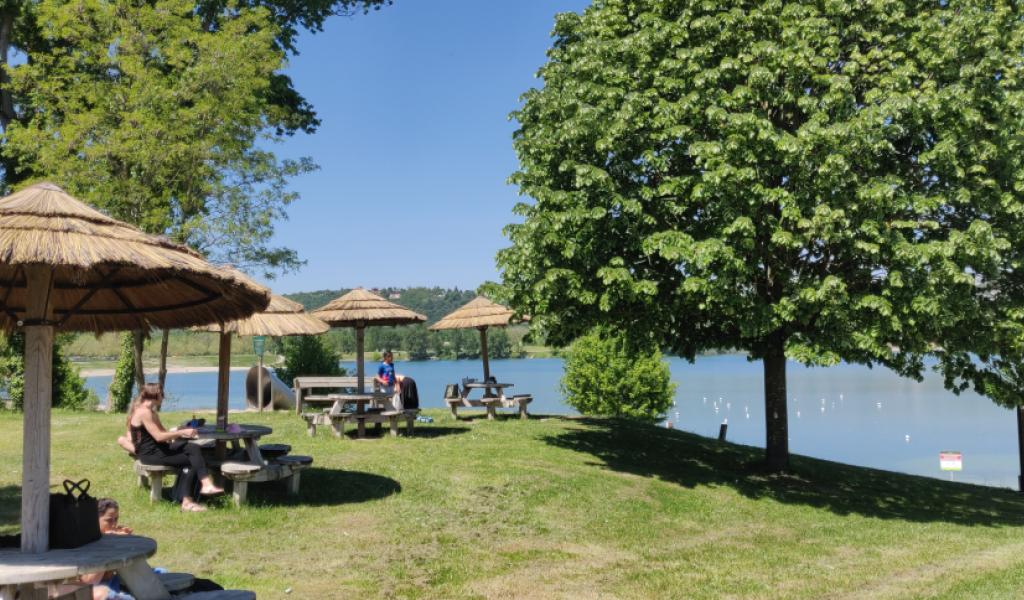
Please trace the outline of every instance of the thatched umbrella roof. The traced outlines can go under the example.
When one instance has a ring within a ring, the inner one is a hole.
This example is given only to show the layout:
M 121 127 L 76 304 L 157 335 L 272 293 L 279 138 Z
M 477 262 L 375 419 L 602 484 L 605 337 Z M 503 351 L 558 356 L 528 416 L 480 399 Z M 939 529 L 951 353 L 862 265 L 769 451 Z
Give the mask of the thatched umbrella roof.
M 357 354 L 356 359 L 358 389 L 361 393 L 364 389 L 364 329 L 369 326 L 390 326 L 414 324 L 425 321 L 427 316 L 412 311 L 361 288 L 356 288 L 311 313 L 334 327 L 355 327 Z
M 243 336 L 251 336 L 260 335 L 276 337 L 302 335 L 318 335 L 329 331 L 330 326 L 320 319 L 305 312 L 302 304 L 277 295 L 272 295 L 270 304 L 266 310 L 256 313 L 245 319 L 225 324 L 225 328 Z
M 335 327 L 390 326 L 412 324 L 425 321 L 426 317 L 361 288 L 352 290 L 311 313 L 316 317 Z
M 45 265 L 53 269 L 53 288 L 48 299 L 55 323 L 61 330 L 98 332 L 158 328 L 174 328 L 246 317 L 269 304 L 269 291 L 251 281 L 213 267 L 191 249 L 163 237 L 147 234 L 113 219 L 80 202 L 53 184 L 36 184 L 0 200 L 0 328 L 11 330 L 26 318 L 26 265 Z
M 142 233 L 83 204 L 52 184 L 42 183 L 0 199 L 0 329 L 22 328 L 25 336 L 25 376 L 22 467 L 21 546 L 24 552 L 38 553 L 47 550 L 49 527 L 50 430 L 52 353 L 54 330 L 104 331 L 158 327 L 179 327 L 241 318 L 268 306 L 270 291 L 210 266 L 194 251 L 163 238 Z
M 495 303 L 483 296 L 479 296 L 444 317 L 428 329 L 437 330 L 468 328 L 500 327 L 507 326 L 514 315 L 513 310 L 499 304 Z

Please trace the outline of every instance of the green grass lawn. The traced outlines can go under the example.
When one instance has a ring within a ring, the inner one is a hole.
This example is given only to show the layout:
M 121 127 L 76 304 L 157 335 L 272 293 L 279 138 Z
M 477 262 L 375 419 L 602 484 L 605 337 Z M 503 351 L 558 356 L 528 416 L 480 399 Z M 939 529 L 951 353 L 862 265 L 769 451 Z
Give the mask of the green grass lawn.
M 769 476 L 755 468 L 759 449 L 720 443 L 681 432 L 606 420 L 551 418 L 455 421 L 438 411 L 427 411 L 436 418 L 433 425 L 418 424 L 414 438 L 335 439 L 322 430 L 315 439 L 305 435 L 303 422 L 292 414 L 236 415 L 233 421 L 269 424 L 276 432 L 265 441 L 291 443 L 293 452 L 315 456 L 314 468 L 303 473 L 301 496 L 290 499 L 279 484 L 250 485 L 250 506 L 235 510 L 224 498 L 206 514 L 182 514 L 169 502 L 150 506 L 146 492 L 135 487 L 128 457 L 113 442 L 124 427 L 123 416 L 57 412 L 53 420 L 53 479 L 90 477 L 94 491 L 121 501 L 123 522 L 159 542 L 151 564 L 215 579 L 225 585 L 255 590 L 261 598 L 822 598 L 1014 598 L 1024 593 L 1024 500 L 1014 492 L 889 473 L 794 456 L 792 475 Z M 0 412 L 0 533 L 18 528 L 21 415 Z M 164 416 L 170 424 L 191 416 L 181 413 Z

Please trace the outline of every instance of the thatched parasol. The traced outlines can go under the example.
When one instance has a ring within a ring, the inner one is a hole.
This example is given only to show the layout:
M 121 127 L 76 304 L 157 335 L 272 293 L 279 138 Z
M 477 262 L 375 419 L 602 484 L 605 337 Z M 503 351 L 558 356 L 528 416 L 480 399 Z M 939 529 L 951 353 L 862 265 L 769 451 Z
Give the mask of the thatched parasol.
M 481 353 L 483 362 L 484 382 L 490 378 L 486 331 L 488 327 L 503 327 L 508 325 L 515 314 L 513 310 L 492 301 L 482 296 L 478 297 L 444 317 L 428 329 L 435 331 L 450 329 L 477 328 L 480 334 Z
M 302 335 L 318 335 L 326 332 L 330 329 L 329 325 L 317 318 L 304 312 L 304 308 L 301 304 L 275 294 L 271 296 L 270 304 L 265 310 L 240 320 L 199 328 L 221 334 L 221 355 L 218 386 L 218 419 L 220 419 L 222 407 L 226 420 L 227 408 L 227 387 L 229 379 L 230 345 L 230 333 L 236 333 L 241 336 L 267 336 L 276 337 Z M 260 354 L 257 375 L 257 401 L 261 413 L 263 409 L 263 387 L 262 382 L 263 358 Z
M 360 394 L 364 389 L 364 329 L 369 326 L 390 326 L 412 324 L 425 321 L 426 317 L 361 288 L 357 288 L 332 301 L 323 307 L 312 312 L 313 315 L 334 327 L 354 327 L 356 332 L 357 356 L 357 383 Z
M 269 304 L 268 290 L 214 268 L 192 250 L 161 237 L 149 235 L 106 216 L 75 199 L 53 184 L 36 184 L 0 200 L 0 326 L 8 331 L 23 327 L 25 337 L 24 441 L 21 525 L 23 552 L 39 553 L 47 550 L 49 533 L 50 416 L 53 336 L 56 330 L 102 332 L 116 330 L 181 327 L 245 317 Z

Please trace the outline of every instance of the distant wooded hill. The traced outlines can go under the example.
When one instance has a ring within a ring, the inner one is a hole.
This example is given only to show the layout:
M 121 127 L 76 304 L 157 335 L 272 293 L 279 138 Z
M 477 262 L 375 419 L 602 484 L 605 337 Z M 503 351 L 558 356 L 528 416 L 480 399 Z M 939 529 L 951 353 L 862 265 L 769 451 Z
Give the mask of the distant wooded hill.
M 414 287 L 410 288 L 386 288 L 369 290 L 384 298 L 427 316 L 427 324 L 431 324 L 476 297 L 476 292 L 472 290 L 446 289 L 438 287 Z M 340 289 L 336 290 L 323 290 L 290 294 L 285 294 L 286 297 L 302 304 L 309 311 L 319 308 L 351 290 L 349 289 Z

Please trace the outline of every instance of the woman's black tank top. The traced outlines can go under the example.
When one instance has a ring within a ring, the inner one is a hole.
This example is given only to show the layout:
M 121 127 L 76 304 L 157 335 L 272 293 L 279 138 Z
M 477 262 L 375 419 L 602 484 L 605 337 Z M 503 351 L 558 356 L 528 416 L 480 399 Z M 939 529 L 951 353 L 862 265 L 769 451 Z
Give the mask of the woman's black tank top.
M 144 424 L 139 426 L 130 425 L 132 441 L 135 447 L 135 454 L 139 456 L 158 454 L 162 452 L 159 444 L 148 431 Z

